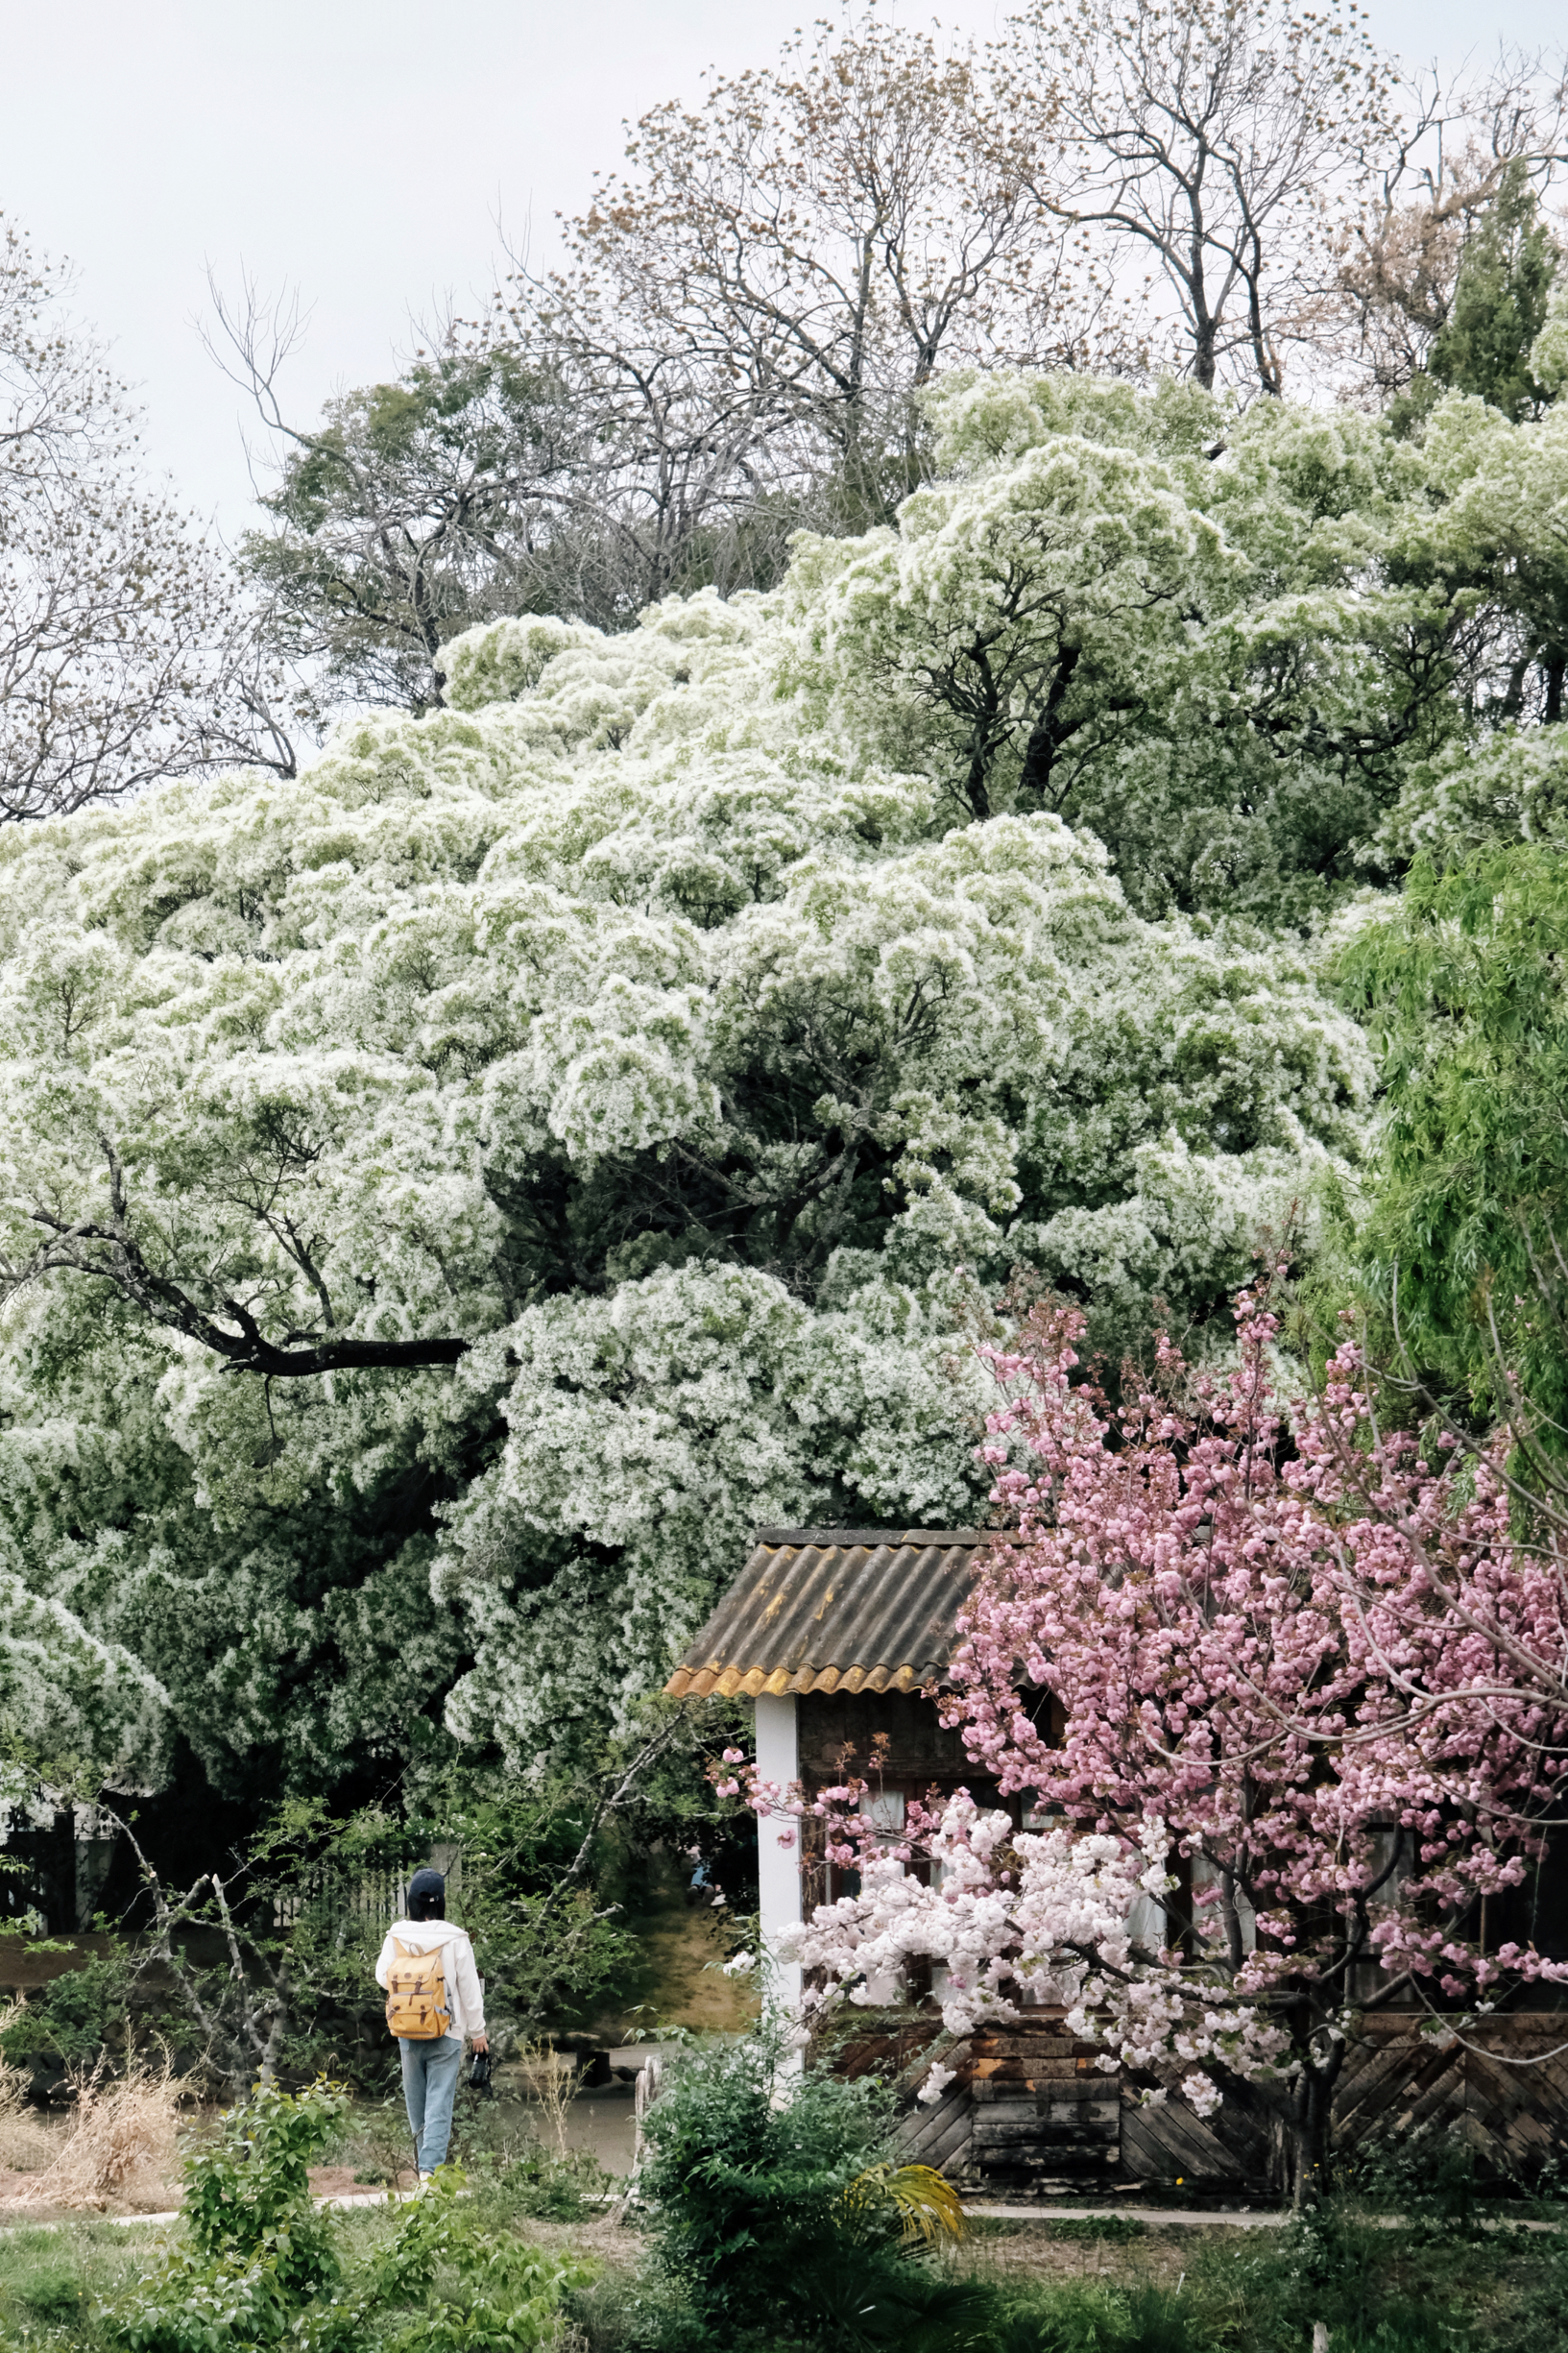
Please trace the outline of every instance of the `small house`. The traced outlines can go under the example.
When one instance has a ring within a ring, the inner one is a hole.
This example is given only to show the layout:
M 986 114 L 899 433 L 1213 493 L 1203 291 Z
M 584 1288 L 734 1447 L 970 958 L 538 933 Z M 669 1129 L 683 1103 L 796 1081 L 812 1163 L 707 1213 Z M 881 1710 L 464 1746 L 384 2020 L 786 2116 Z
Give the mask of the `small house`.
M 677 1697 L 743 1696 L 755 1701 L 758 1770 L 762 1778 L 785 1786 L 799 1780 L 806 1793 L 837 1781 L 846 1753 L 861 1770 L 879 1743 L 882 1759 L 870 1802 L 899 1820 L 908 1797 L 968 1785 L 982 1795 L 957 1732 L 942 1729 L 939 1709 L 923 1692 L 943 1680 L 952 1652 L 957 1611 L 971 1589 L 980 1549 L 992 1539 L 979 1530 L 760 1529 L 744 1568 L 679 1663 L 664 1688 Z M 760 1824 L 759 1875 L 761 1934 L 769 1946 L 780 1928 L 839 1891 L 829 1869 L 781 1838 L 792 1826 L 766 1819 Z

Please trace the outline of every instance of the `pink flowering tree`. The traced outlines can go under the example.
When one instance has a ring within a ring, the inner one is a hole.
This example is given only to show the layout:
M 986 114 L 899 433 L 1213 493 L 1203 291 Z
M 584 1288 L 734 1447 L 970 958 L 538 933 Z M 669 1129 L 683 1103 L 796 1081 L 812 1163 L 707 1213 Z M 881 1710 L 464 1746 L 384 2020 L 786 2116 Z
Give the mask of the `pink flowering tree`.
M 1195 1373 L 1165 1344 L 1153 1378 L 1117 1408 L 1076 1372 L 1080 1317 L 1039 1310 L 1011 1350 L 991 1353 L 1001 1397 L 985 1443 L 1011 1540 L 993 1548 L 961 1619 L 944 1716 L 1011 1807 L 978 1807 L 967 1794 L 881 1833 L 856 1780 L 809 1795 L 749 1784 L 752 1805 L 817 1815 L 830 1859 L 859 1869 L 859 1892 L 819 1906 L 793 1938 L 817 2003 L 860 1995 L 923 1954 L 944 1971 L 943 2020 L 954 2035 L 1037 2001 L 1066 2004 L 1072 2031 L 1102 2043 L 1101 2066 L 1130 2068 L 1155 2101 L 1177 2088 L 1203 2114 L 1230 2094 L 1266 2112 L 1284 2181 L 1299 2200 L 1322 2175 L 1335 2081 L 1363 2014 L 1389 2003 L 1424 2005 L 1447 2033 L 1524 1981 L 1568 1978 L 1568 1968 L 1508 1933 L 1510 1901 L 1562 1812 L 1568 1751 L 1568 1614 L 1559 1549 L 1513 1542 L 1503 1444 L 1466 1459 L 1381 1429 L 1351 1345 L 1333 1358 L 1321 1397 L 1284 1411 L 1270 1384 L 1275 1322 L 1261 1289 L 1239 1298 L 1236 1362 L 1218 1378 Z

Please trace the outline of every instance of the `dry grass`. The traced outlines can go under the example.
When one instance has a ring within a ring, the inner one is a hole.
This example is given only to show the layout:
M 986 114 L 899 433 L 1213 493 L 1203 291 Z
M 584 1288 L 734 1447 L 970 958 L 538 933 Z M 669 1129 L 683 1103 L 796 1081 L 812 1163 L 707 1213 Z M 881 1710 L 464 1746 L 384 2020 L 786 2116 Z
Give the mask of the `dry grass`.
M 76 2102 L 64 2140 L 32 2187 L 36 2197 L 67 2211 L 103 2210 L 112 2205 L 147 2208 L 167 2205 L 175 2165 L 179 2097 L 168 2061 L 158 2070 L 142 2068 L 119 2080 L 107 2079 L 100 2069 L 76 2083 Z
M 0 2061 L 0 2169 L 30 2174 L 48 2165 L 58 2146 L 59 2135 L 28 2101 L 29 2077 L 26 2072 Z M 19 2001 L 0 2005 L 0 2035 L 14 2023 L 21 2007 Z
M 519 2038 L 515 2047 L 514 2058 L 526 2091 L 538 2103 L 542 2142 L 547 2132 L 558 2155 L 564 2158 L 567 2152 L 566 2118 L 574 2081 L 574 2062 L 556 2051 L 549 2040 Z

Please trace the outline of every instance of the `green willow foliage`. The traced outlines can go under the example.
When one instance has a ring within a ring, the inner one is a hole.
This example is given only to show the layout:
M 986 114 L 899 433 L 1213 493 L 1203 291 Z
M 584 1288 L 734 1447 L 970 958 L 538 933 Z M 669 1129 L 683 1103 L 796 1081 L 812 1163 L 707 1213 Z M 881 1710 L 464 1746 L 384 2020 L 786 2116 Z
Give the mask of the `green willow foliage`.
M 1342 959 L 1346 993 L 1363 1010 L 1380 1053 L 1387 1099 L 1382 1178 L 1360 1248 L 1380 1307 L 1414 1368 L 1502 1411 L 1508 1403 L 1497 1373 L 1506 1361 L 1527 1395 L 1559 1430 L 1568 1426 L 1568 1357 L 1559 1318 L 1568 1248 L 1568 1145 L 1561 1109 L 1568 1093 L 1568 857 L 1561 848 L 1523 845 L 1484 850 L 1441 874 L 1424 862 L 1414 870 L 1396 912 L 1361 932 Z
M 1414 441 L 1356 416 L 1231 407 L 1194 390 L 996 375 L 950 377 L 929 401 L 940 472 L 887 530 L 798 542 L 789 577 L 770 595 L 667 597 L 620 637 L 559 619 L 499 619 L 446 643 L 446 708 L 350 721 L 298 780 L 243 771 L 0 839 L 0 1244 L 17 1280 L 0 1337 L 0 1570 L 32 1599 L 5 1704 L 35 1742 L 68 1690 L 88 1747 L 127 1781 L 197 1771 L 233 1796 L 355 1789 L 460 1742 L 515 1766 L 592 1747 L 658 1685 L 760 1522 L 964 1520 L 981 1506 L 972 1448 L 985 1398 L 970 1342 L 1020 1263 L 1087 1304 L 1098 1346 L 1138 1345 L 1158 1310 L 1201 1327 L 1287 1220 L 1310 1252 L 1320 1209 L 1366 1161 L 1375 1074 L 1362 1031 L 1320 984 L 1321 938 L 1419 843 L 1448 859 L 1529 827 L 1556 794 L 1552 743 L 1568 430 L 1451 395 Z

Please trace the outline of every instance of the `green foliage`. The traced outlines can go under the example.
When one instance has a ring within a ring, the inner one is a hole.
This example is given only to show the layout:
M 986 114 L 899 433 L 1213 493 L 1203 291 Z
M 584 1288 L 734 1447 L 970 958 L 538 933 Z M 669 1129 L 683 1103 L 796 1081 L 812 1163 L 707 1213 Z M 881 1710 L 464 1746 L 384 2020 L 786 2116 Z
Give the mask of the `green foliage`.
M 1149 2226 L 1139 2218 L 1107 2214 L 1049 2222 L 1051 2239 L 1093 2244 L 1122 2244 L 1144 2239 Z
M 0 2234 L 0 2343 L 6 2350 L 104 2343 L 98 2316 L 105 2302 L 115 2298 L 139 2273 L 147 2256 L 133 2231 L 94 2220 L 60 2228 L 15 2226 Z
M 445 640 L 495 613 L 523 610 L 540 588 L 538 491 L 559 462 L 564 415 L 560 386 L 506 349 L 465 354 L 451 350 L 412 362 L 399 378 L 337 396 L 315 431 L 298 437 L 284 459 L 278 482 L 260 499 L 273 527 L 248 533 L 241 549 L 243 567 L 268 598 L 275 640 L 292 656 L 319 659 L 337 693 L 358 701 L 422 710 L 441 701 L 440 648 Z
M 1067 2282 L 1013 2299 L 990 2341 L 998 2353 L 1212 2353 L 1221 2341 L 1206 2325 L 1192 2301 L 1146 2282 L 1122 2289 L 1083 2282 Z
M 886 2147 L 889 2124 L 887 2102 L 869 2080 L 853 2084 L 813 2069 L 793 2074 L 781 2040 L 767 2031 L 734 2045 L 712 2048 L 683 2060 L 667 2091 L 649 2112 L 639 2190 L 650 2210 L 653 2242 L 665 2269 L 684 2281 L 701 2312 L 741 2327 L 757 2325 L 799 2294 L 808 2249 L 822 2253 L 841 2229 L 867 2230 L 885 2244 L 897 2235 L 891 2218 L 853 2217 L 844 2197 L 851 2184 Z
M 341 2123 L 342 2100 L 332 2087 L 323 2084 L 296 2096 L 259 2086 L 249 2104 L 225 2118 L 218 2145 L 186 2164 L 185 2244 L 104 2317 L 109 2341 L 136 2353 L 239 2353 L 284 2342 L 323 2353 L 398 2353 L 433 2345 L 443 2353 L 517 2353 L 547 2343 L 555 2332 L 563 2289 L 582 2278 L 581 2267 L 552 2261 L 518 2241 L 485 2231 L 458 2203 L 461 2173 L 445 2168 L 428 2194 L 399 2210 L 390 2235 L 354 2253 L 339 2216 L 311 2204 L 305 2168 Z
M 0 2035 L 0 2059 L 12 2067 L 36 2057 L 57 2059 L 70 2069 L 90 2068 L 104 2051 L 123 2050 L 132 2028 L 130 2003 L 132 1962 L 122 1951 L 94 1955 L 29 1993 Z
M 1495 194 L 1464 249 L 1449 318 L 1435 339 L 1428 359 L 1429 375 L 1441 387 L 1475 395 L 1515 422 L 1537 413 L 1547 403 L 1548 392 L 1531 371 L 1531 353 L 1546 321 L 1561 252 L 1543 220 L 1524 162 L 1516 160 L 1504 170 Z
M 347 2105 L 339 2088 L 322 2081 L 296 2095 L 270 2085 L 258 2085 L 248 2103 L 225 2114 L 215 2145 L 197 2151 L 186 2164 L 184 2217 L 196 2253 L 209 2261 L 231 2256 L 248 2265 L 268 2257 L 278 2292 L 299 2298 L 317 2293 L 335 2283 L 341 2268 L 326 2213 L 316 2213 L 309 2199 L 308 2166 L 340 2128 Z
M 655 1842 L 730 1821 L 695 1761 L 712 1740 L 700 1716 L 657 1703 L 627 1741 L 609 1741 L 596 1760 L 584 1759 L 575 1772 L 543 1772 L 528 1780 L 456 1762 L 430 1776 L 410 1775 L 387 1802 L 338 1815 L 319 1798 L 285 1800 L 254 1845 L 248 1886 L 252 1915 L 281 1912 L 287 1928 L 258 1937 L 285 1973 L 298 2007 L 290 2058 L 296 2073 L 341 2044 L 347 2014 L 364 2005 L 386 1921 L 363 1901 L 367 1884 L 389 1891 L 411 1861 L 438 1848 L 460 1853 L 461 1866 L 448 1890 L 448 1915 L 469 1930 L 486 1984 L 490 2030 L 503 2048 L 511 2035 L 536 2031 L 542 2019 L 580 2014 L 636 1958 L 637 1943 L 623 1925 L 625 1900 L 641 1859 Z M 377 2027 L 374 2038 L 383 2059 L 388 2049 Z
M 531 2135 L 522 2144 L 491 2156 L 483 2151 L 467 2165 L 481 2213 L 488 2198 L 497 2213 L 557 2222 L 590 2220 L 615 2192 L 615 2183 L 589 2151 L 574 2149 L 559 2152 Z
M 84 2293 L 77 2268 L 58 2260 L 53 2266 L 40 2266 L 29 2273 L 24 2284 L 12 2288 L 9 2300 L 16 2307 L 26 2321 L 48 2328 L 68 2328 L 84 2317 Z
M 1493 2207 L 1492 2226 L 1478 2232 L 1470 2216 L 1438 2222 L 1436 2210 L 1451 2200 L 1454 2183 L 1426 2192 L 1412 2151 L 1411 2165 L 1384 2172 L 1384 2191 L 1399 2191 L 1397 2212 L 1385 2213 L 1371 2177 L 1333 2195 L 1287 2228 L 1213 2236 L 1196 2232 L 1182 2243 L 1187 2294 L 1218 2341 L 1253 2353 L 1302 2353 L 1316 2320 L 1326 2325 L 1334 2353 L 1564 2353 L 1568 2339 L 1568 2244 L 1557 2231 L 1529 2236 L 1509 2230 L 1507 2205 Z M 1434 2135 L 1426 2151 L 1453 2176 L 1457 2170 Z M 1408 2192 L 1427 2212 L 1414 2211 L 1405 2202 Z
M 681 2061 L 670 2087 L 649 2111 L 640 2189 L 658 2259 L 720 2341 L 775 2329 L 806 2343 L 887 2343 L 929 2329 L 933 2342 L 965 2342 L 968 2304 L 940 2293 L 944 2287 L 903 2250 L 904 2218 L 894 2195 L 871 2195 L 888 2142 L 891 2108 L 878 2084 L 851 2082 L 811 2067 L 796 2074 L 779 2037 L 767 2029 L 737 2044 L 711 2049 Z
M 1568 934 L 1568 854 L 1522 845 L 1483 851 L 1444 873 L 1418 865 L 1396 912 L 1357 932 L 1339 961 L 1343 987 L 1371 1030 L 1383 1065 L 1387 1110 L 1382 1176 L 1358 1249 L 1374 1298 L 1415 1366 L 1495 1410 L 1506 1402 L 1500 1369 L 1506 1361 L 1527 1396 L 1560 1427 L 1568 1412 L 1568 1356 L 1552 1305 L 1558 1279 L 1554 1248 L 1568 1246 L 1568 1155 L 1559 1110 L 1568 1082 L 1568 1001 L 1563 990 Z

